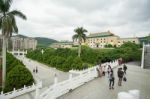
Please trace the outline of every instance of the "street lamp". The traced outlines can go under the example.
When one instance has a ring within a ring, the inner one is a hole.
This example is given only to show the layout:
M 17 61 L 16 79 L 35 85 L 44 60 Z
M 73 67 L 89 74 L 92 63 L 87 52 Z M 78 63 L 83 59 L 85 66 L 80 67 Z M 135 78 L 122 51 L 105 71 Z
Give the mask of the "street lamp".
M 43 55 L 44 51 L 43 48 L 41 52 Z

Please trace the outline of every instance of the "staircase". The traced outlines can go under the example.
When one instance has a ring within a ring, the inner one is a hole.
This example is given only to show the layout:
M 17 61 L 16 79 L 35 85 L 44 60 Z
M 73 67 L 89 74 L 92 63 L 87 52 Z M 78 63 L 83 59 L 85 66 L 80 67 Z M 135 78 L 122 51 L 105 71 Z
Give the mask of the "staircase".
M 144 69 L 150 69 L 150 46 L 145 46 L 144 55 Z

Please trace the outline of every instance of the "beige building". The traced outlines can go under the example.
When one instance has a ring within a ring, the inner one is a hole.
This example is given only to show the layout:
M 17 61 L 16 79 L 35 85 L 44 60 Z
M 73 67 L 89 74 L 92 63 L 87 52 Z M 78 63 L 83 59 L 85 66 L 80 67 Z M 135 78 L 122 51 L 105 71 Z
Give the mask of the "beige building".
M 13 51 L 14 50 L 20 50 L 31 49 L 35 50 L 37 45 L 37 40 L 34 39 L 29 37 L 23 38 L 16 36 L 15 36 L 11 38 L 12 44 Z
M 73 44 L 73 42 L 57 42 L 59 43 L 54 43 L 50 45 L 50 47 L 55 48 L 71 48 Z
M 120 46 L 126 42 L 130 42 L 138 44 L 140 43 L 139 39 L 136 37 L 132 38 L 120 38 L 118 41 L 118 42 L 117 46 Z
M 94 33 L 89 34 L 86 39 L 86 42 L 82 44 L 84 45 L 85 44 L 92 48 L 103 48 L 107 45 L 111 44 L 113 46 L 119 47 L 121 45 L 126 42 L 133 42 L 137 44 L 139 44 L 139 42 L 138 38 L 121 38 L 113 33 L 109 31 L 106 32 Z M 78 44 L 77 40 L 73 42 L 75 43 L 73 44 L 77 45 Z
M 105 46 L 106 45 L 111 44 L 112 46 L 116 45 L 119 37 L 115 35 L 109 31 L 107 32 L 95 33 L 91 33 L 91 34 L 87 36 L 86 43 L 89 47 L 94 48 L 104 48 Z

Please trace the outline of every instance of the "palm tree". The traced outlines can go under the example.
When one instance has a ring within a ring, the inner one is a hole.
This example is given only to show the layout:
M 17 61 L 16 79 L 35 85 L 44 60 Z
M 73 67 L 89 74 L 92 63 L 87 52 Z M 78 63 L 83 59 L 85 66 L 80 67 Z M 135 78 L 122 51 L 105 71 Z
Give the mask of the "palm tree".
M 10 11 L 11 3 L 12 5 L 12 0 L 0 0 L 0 29 L 2 33 L 3 42 L 2 51 L 2 58 L 3 56 L 2 63 L 2 67 L 3 71 L 2 76 L 3 74 L 2 81 L 2 85 L 3 89 L 5 85 L 6 71 L 6 46 L 8 38 L 10 38 L 12 35 L 12 33 L 18 33 L 18 28 L 17 28 L 15 16 L 17 16 L 21 18 L 26 20 L 26 16 L 24 14 L 17 10 Z
M 74 40 L 72 41 L 77 40 L 78 40 L 78 46 L 79 44 L 78 49 L 78 55 L 80 58 L 81 52 L 81 44 L 83 40 L 85 43 L 86 37 L 86 35 L 84 33 L 88 31 L 82 27 L 79 27 L 77 28 L 73 31 L 77 34 L 73 35 L 72 39 Z

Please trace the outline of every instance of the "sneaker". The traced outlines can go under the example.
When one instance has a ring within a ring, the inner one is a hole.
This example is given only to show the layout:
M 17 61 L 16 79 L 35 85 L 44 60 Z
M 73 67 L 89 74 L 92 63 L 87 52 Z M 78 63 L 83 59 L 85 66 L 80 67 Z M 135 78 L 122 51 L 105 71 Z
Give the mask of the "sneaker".
M 114 89 L 114 87 L 111 88 Z
M 108 88 L 111 89 L 111 87 Z

